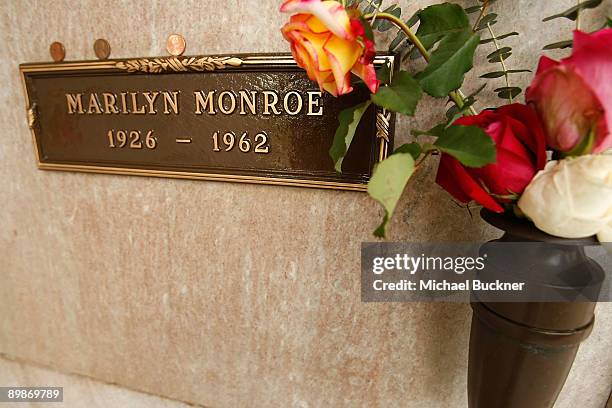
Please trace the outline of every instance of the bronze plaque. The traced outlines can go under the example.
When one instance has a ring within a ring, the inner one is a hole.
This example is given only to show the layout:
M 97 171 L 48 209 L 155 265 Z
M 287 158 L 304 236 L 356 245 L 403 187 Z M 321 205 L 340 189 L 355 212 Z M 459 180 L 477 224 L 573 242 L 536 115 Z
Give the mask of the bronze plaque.
M 364 190 L 375 163 L 386 157 L 393 141 L 393 115 L 374 106 L 369 108 L 359 126 L 348 154 L 343 163 L 343 173 L 337 173 L 328 154 L 338 123 L 338 115 L 341 110 L 367 100 L 369 93 L 362 85 L 353 93 L 337 98 L 323 94 L 288 54 L 173 57 L 44 64 L 22 64 L 20 68 L 25 89 L 29 121 L 33 133 L 39 169 L 43 169 L 262 183 L 357 190 Z M 381 54 L 375 61 L 377 67 L 389 63 L 393 72 L 394 56 Z

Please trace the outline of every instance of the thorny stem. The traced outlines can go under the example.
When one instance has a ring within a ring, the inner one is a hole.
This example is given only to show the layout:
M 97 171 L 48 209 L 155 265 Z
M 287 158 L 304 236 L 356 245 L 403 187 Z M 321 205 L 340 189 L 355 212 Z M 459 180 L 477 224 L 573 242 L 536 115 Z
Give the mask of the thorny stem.
M 510 83 L 508 71 L 502 55 L 499 55 L 500 63 L 504 74 L 506 85 L 509 89 L 510 87 Z M 491 25 L 487 22 L 487 27 L 497 51 L 499 51 L 500 47 L 497 39 L 492 29 Z M 512 105 L 513 101 L 512 92 L 509 91 L 508 96 L 508 100 Z
M 370 14 L 363 16 L 367 20 L 372 20 L 373 18 L 377 18 L 390 21 L 403 31 L 413 45 L 417 48 L 419 52 L 428 63 L 430 61 L 431 55 L 407 24 L 403 22 L 400 18 L 388 13 L 381 12 L 376 14 Z M 449 96 L 460 110 L 465 106 L 465 101 L 460 92 L 452 91 Z M 476 115 L 474 108 L 470 106 L 469 110 L 471 115 Z

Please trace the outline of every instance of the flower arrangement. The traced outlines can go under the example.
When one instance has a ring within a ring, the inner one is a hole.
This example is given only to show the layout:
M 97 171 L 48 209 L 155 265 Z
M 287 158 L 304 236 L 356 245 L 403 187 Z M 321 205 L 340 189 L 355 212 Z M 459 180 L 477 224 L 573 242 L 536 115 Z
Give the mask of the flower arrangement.
M 600 6 L 602 0 L 586 0 L 568 10 L 545 19 L 566 18 L 577 22 L 573 40 L 547 45 L 545 49 L 573 47 L 571 55 L 559 62 L 542 56 L 533 81 L 525 94 L 525 104 L 514 101 L 523 90 L 510 84 L 511 74 L 529 71 L 524 69 L 508 70 L 506 60 L 512 53 L 511 47 L 500 47 L 500 41 L 518 32 L 496 36 L 492 28 L 498 16 L 487 9 L 495 0 L 482 0 L 468 9 L 449 3 L 436 4 L 420 10 L 407 20 L 402 19 L 400 7 L 393 5 L 381 10 L 381 1 L 285 0 L 279 9 L 293 15 L 281 31 L 290 45 L 295 60 L 323 90 L 337 97 L 352 92 L 354 76 L 371 91 L 369 101 L 346 110 L 339 115 L 340 124 L 330 151 L 338 172 L 363 113 L 373 104 L 412 117 L 424 93 L 436 98 L 447 98 L 453 105 L 446 113 L 447 120 L 427 131 L 413 131 L 414 141 L 396 148 L 390 156 L 376 166 L 368 186 L 368 193 L 384 207 L 386 215 L 374 235 L 385 236 L 385 228 L 408 181 L 423 161 L 435 155 L 440 156 L 436 182 L 462 204 L 475 202 L 494 212 L 511 212 L 519 217 L 527 217 L 542 231 L 559 237 L 576 238 L 597 235 L 600 241 L 612 242 L 612 154 L 606 152 L 612 145 L 612 27 L 610 17 L 600 31 L 589 33 L 580 30 L 580 15 L 583 10 Z M 498 96 L 509 101 L 504 106 L 475 111 L 476 93 L 466 96 L 461 90 L 465 75 L 472 69 L 475 50 L 481 44 L 493 44 L 496 50 L 487 56 L 489 62 L 500 64 L 501 70 L 485 74 L 482 78 L 504 78 L 507 86 L 495 89 Z M 401 70 L 390 78 L 388 68 L 375 71 L 372 62 L 375 55 L 374 31 L 386 31 L 394 27 L 399 29 L 389 48 L 407 58 L 422 58 L 427 65 L 418 73 Z M 482 32 L 488 32 L 488 38 L 481 39 Z

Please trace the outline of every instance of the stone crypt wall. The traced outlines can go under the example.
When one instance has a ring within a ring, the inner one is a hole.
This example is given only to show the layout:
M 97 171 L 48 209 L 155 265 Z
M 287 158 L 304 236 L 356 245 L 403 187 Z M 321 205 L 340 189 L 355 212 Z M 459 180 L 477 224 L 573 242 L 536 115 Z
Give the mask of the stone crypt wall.
M 176 31 L 187 38 L 187 54 L 289 51 L 278 30 L 285 18 L 277 12 L 279 1 L 37 1 L 4 0 L 0 5 L 0 29 L 3 53 L 0 62 L 0 204 L 0 384 L 44 385 L 54 382 L 67 387 L 67 406 L 85 406 L 78 401 L 105 406 L 113 400 L 120 406 L 182 406 L 180 402 L 159 399 L 154 396 L 210 407 L 460 407 L 466 405 L 467 351 L 471 311 L 463 304 L 361 304 L 359 293 L 359 243 L 370 240 L 382 211 L 366 194 L 285 187 L 37 171 L 18 72 L 18 63 L 50 60 L 47 47 L 55 40 L 65 43 L 68 59 L 95 59 L 91 45 L 97 37 L 110 40 L 113 58 L 163 55 L 166 35 Z M 433 182 L 435 166 L 424 167 L 405 195 L 390 227 L 390 240 L 421 241 L 485 240 L 500 234 L 453 203 Z M 602 408 L 612 386 L 612 304 L 599 304 L 595 330 L 581 348 L 557 407 Z M 506 40 L 516 50 L 510 65 L 534 70 L 542 45 L 567 38 L 572 24 L 563 20 L 541 25 L 540 18 L 573 5 L 575 1 L 499 0 L 492 9 L 500 15 L 499 33 L 517 30 L 523 35 Z M 406 141 L 410 128 L 427 128 L 442 116 L 442 104 L 429 100 L 420 105 L 416 119 L 399 121 L 398 142 Z M 596 28 L 605 13 L 612 14 L 612 0 L 584 18 L 586 27 Z M 407 14 L 434 1 L 401 1 Z M 490 69 L 480 50 L 474 78 Z M 466 91 L 474 90 L 482 80 L 467 81 Z M 516 76 L 523 88 L 530 76 Z M 485 103 L 497 103 L 491 96 Z

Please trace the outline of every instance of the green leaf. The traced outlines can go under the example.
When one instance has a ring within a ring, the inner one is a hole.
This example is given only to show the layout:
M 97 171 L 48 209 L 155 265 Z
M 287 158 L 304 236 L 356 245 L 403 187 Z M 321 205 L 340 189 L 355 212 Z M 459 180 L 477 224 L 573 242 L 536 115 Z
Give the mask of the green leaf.
M 385 62 L 376 72 L 376 76 L 379 81 L 383 84 L 389 84 L 391 75 L 389 63 Z
M 497 71 L 488 73 L 480 76 L 482 78 L 489 78 L 487 79 L 495 78 L 499 78 L 504 76 L 505 72 L 503 71 Z M 510 74 L 528 72 L 532 72 L 531 70 L 525 69 L 517 69 L 513 70 L 507 70 L 506 73 Z
M 397 153 L 409 153 L 415 161 L 419 157 L 422 152 L 422 148 L 418 143 L 414 142 L 411 143 L 402 145 L 396 149 L 395 148 L 394 154 Z
M 335 134 L 332 146 L 329 151 L 329 153 L 334 163 L 335 168 L 337 172 L 341 172 L 341 168 L 343 160 L 349 148 L 356 131 L 358 125 L 363 115 L 372 102 L 367 100 L 366 102 L 346 109 L 340 112 L 338 118 L 340 123 Z
M 394 76 L 389 86 L 380 87 L 376 93 L 371 95 L 371 99 L 374 103 L 391 111 L 400 113 L 411 116 L 414 115 L 415 110 L 422 95 L 422 90 L 417 81 L 406 71 L 401 71 Z
M 427 68 L 416 76 L 422 87 L 429 95 L 436 97 L 444 97 L 450 92 L 457 89 L 462 85 L 465 73 L 469 71 L 473 66 L 473 60 L 474 54 L 479 42 L 479 36 L 471 31 L 471 29 L 467 29 L 461 32 L 451 35 L 447 35 L 442 41 L 437 49 L 433 53 Z
M 570 20 L 575 21 L 577 18 L 580 11 L 586 9 L 591 9 L 597 7 L 601 4 L 603 0 L 587 0 L 583 2 L 560 13 L 547 17 L 541 21 L 545 22 L 559 18 L 566 18 Z
M 571 48 L 573 45 L 573 40 L 564 40 L 566 41 L 562 41 L 546 45 L 543 49 L 544 50 L 563 49 L 567 48 Z
M 612 19 L 611 17 L 607 17 L 606 23 L 604 27 L 604 28 L 608 27 L 606 28 L 612 28 Z
M 464 30 L 470 27 L 469 19 L 465 11 L 459 5 L 447 3 L 429 6 L 420 12 L 419 17 L 421 22 L 416 34 L 426 49 L 431 49 L 431 47 L 445 36 L 449 34 L 466 31 Z
M 441 123 L 426 131 L 414 130 L 412 130 L 411 134 L 416 137 L 423 135 L 426 135 L 438 137 L 441 136 L 444 131 L 446 127 L 446 123 Z
M 481 167 L 496 161 L 496 152 L 495 145 L 491 137 L 481 129 L 475 126 L 468 126 L 452 125 L 438 138 L 434 145 L 441 151 L 450 155 L 457 159 L 464 165 L 470 167 Z
M 497 40 L 502 40 L 509 37 L 519 35 L 519 33 L 517 32 L 512 32 L 510 33 L 504 34 L 496 37 Z M 480 44 L 487 44 L 495 41 L 494 40 L 493 38 L 489 38 L 480 41 Z
M 414 160 L 411 152 L 399 152 L 391 155 L 386 159 L 379 163 L 374 169 L 373 174 L 368 184 L 368 191 L 369 195 L 380 203 L 385 208 L 385 216 L 380 226 L 374 231 L 374 235 L 380 237 L 384 237 L 387 224 L 394 211 L 404 189 L 409 179 L 414 171 Z

